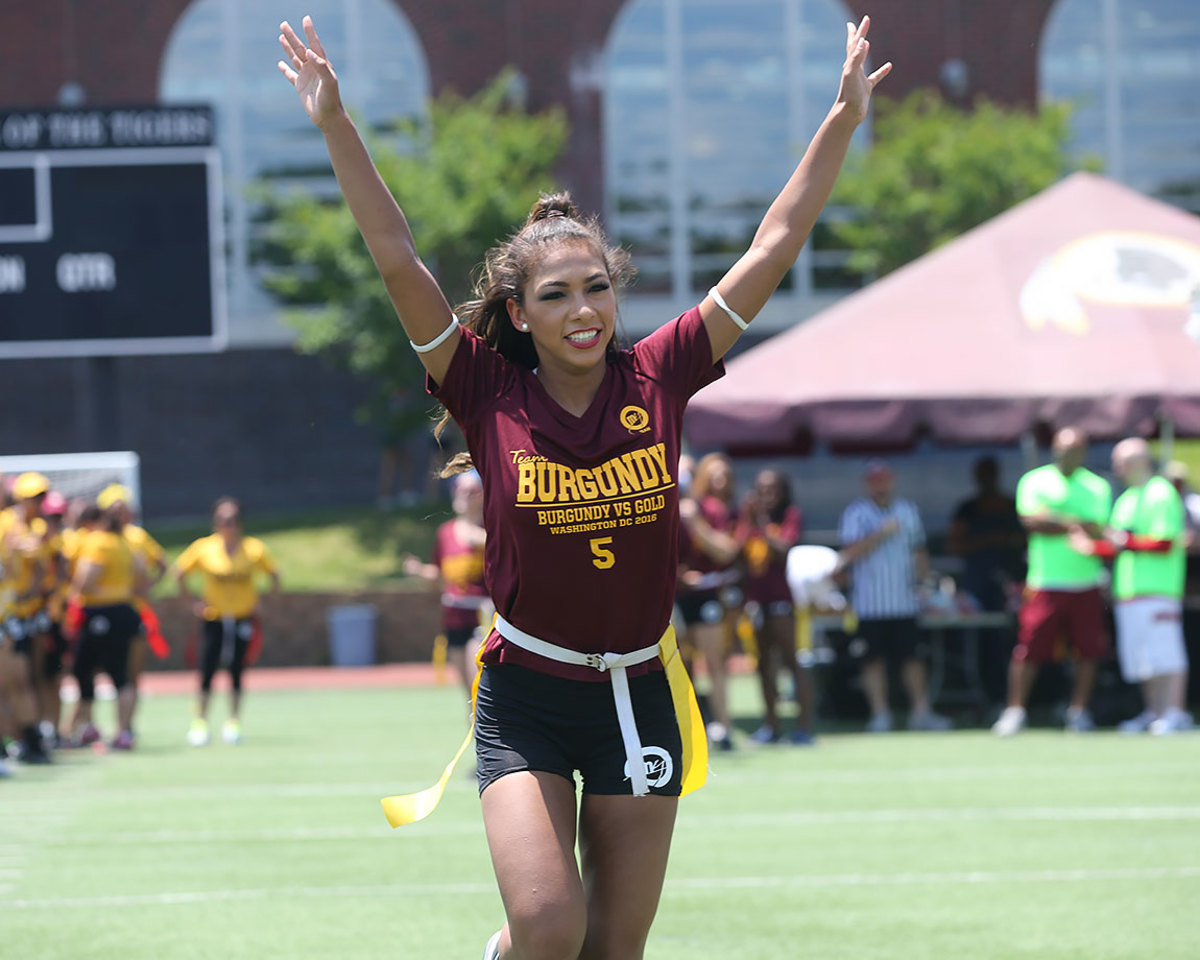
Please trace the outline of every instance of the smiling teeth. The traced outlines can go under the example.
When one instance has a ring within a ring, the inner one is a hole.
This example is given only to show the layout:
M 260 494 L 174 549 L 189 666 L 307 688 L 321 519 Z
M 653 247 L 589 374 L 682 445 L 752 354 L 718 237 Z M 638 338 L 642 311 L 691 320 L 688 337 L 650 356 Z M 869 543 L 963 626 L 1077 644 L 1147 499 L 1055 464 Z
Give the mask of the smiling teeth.
M 583 331 L 569 334 L 567 338 L 577 342 L 583 342 L 592 339 L 596 336 L 596 331 Z

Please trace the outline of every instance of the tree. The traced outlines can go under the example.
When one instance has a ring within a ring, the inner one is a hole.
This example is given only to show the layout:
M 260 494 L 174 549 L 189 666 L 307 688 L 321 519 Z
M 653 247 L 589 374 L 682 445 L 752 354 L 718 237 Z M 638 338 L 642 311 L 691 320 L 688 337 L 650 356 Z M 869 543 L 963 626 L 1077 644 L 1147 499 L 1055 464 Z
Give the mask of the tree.
M 566 142 L 566 122 L 560 109 L 531 114 L 513 106 L 514 76 L 506 72 L 470 99 L 449 92 L 433 101 L 427 122 L 401 121 L 395 130 L 406 150 L 371 132 L 363 133 L 382 177 L 404 211 L 423 259 L 431 266 L 452 304 L 469 297 L 472 271 L 490 246 L 519 226 L 539 193 L 553 189 L 552 170 Z M 330 352 L 373 385 L 372 397 L 361 416 L 397 429 L 395 396 L 412 395 L 418 390 L 422 371 L 346 205 L 339 199 L 277 190 L 267 192 L 268 239 L 258 254 L 270 266 L 264 284 L 286 306 L 285 321 L 299 332 L 298 348 L 307 353 Z M 428 405 L 407 403 L 399 414 L 412 429 L 426 419 Z
M 836 238 L 853 251 L 850 266 L 869 275 L 883 275 L 984 222 L 1054 183 L 1072 167 L 1067 147 L 1070 109 L 1067 105 L 1045 105 L 1035 113 L 980 101 L 968 112 L 947 104 L 933 91 L 916 91 L 900 102 L 877 99 L 873 147 L 851 155 L 834 191 L 833 202 L 852 209 L 852 219 L 831 225 Z

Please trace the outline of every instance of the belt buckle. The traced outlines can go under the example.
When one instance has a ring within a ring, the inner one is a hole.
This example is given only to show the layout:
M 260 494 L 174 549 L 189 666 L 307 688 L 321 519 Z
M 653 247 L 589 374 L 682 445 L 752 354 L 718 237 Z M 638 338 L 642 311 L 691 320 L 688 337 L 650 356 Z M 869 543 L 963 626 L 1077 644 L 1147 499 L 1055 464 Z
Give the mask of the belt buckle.
M 602 655 L 595 654 L 588 654 L 586 657 L 586 664 L 603 673 L 608 670 L 608 664 Z

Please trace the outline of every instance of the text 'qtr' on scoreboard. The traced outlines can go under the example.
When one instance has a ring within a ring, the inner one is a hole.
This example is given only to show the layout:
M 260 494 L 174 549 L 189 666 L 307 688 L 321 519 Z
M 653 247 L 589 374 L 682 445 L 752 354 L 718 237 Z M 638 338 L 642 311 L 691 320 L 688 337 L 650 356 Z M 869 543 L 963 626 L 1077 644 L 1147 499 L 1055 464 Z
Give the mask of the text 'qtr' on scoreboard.
M 156 106 L 125 108 L 0 111 L 0 357 L 73 356 L 208 352 L 223 349 L 226 341 L 225 265 L 220 158 L 214 144 L 214 116 L 208 106 Z

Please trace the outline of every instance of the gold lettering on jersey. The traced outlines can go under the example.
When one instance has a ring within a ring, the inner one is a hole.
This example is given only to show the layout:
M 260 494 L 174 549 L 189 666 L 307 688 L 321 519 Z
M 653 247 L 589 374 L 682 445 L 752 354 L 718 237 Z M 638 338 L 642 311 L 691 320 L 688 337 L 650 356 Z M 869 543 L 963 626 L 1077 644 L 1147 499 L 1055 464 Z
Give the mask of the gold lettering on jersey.
M 622 454 L 592 468 L 572 468 L 540 457 L 526 456 L 524 451 L 511 451 L 517 469 L 517 493 L 516 502 L 518 506 L 541 506 L 553 503 L 568 504 L 615 500 L 627 497 L 658 492 L 673 487 L 675 482 L 668 465 L 664 442 Z

